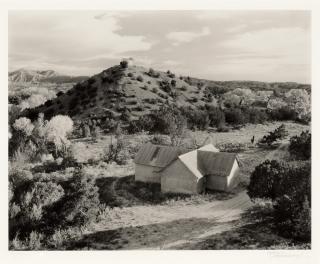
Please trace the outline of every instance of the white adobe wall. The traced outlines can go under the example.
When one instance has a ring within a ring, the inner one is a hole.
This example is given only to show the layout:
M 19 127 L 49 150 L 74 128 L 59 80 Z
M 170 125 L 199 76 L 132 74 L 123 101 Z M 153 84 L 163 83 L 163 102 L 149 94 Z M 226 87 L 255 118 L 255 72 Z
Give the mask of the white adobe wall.
M 160 183 L 161 179 L 160 180 L 161 175 L 158 168 L 150 166 L 135 164 L 135 181 L 147 182 L 156 183 Z
M 164 192 L 192 194 L 198 193 L 202 191 L 202 181 L 199 181 L 197 177 L 193 173 L 192 175 L 191 171 L 178 159 L 172 163 L 162 172 L 161 181 L 161 191 Z
M 232 188 L 236 186 L 237 180 L 236 180 L 239 170 L 239 165 L 237 161 L 238 160 L 235 160 L 231 171 L 228 177 L 227 178 L 227 190 L 233 189 Z
M 218 190 L 222 191 L 226 190 L 227 184 L 227 177 L 223 176 L 209 175 L 204 177 L 206 177 L 206 188 L 212 190 Z
M 210 175 L 206 176 L 206 188 L 211 190 L 215 190 L 226 191 L 230 190 L 235 186 L 236 182 L 237 175 L 239 170 L 238 162 L 235 160 L 229 176 L 225 177 L 226 176 L 220 176 Z

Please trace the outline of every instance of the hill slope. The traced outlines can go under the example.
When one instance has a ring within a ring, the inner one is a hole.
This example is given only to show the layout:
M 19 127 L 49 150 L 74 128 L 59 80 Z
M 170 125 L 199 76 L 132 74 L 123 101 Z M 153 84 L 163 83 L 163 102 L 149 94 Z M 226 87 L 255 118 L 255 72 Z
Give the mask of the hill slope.
M 70 76 L 58 74 L 58 73 L 52 70 L 37 70 L 19 69 L 8 74 L 8 80 L 9 82 L 18 83 L 36 83 L 40 82 L 57 83 L 73 83 L 81 81 L 88 78 L 87 76 Z
M 43 105 L 23 113 L 33 119 L 41 112 L 45 113 L 46 118 L 59 114 L 65 114 L 70 116 L 75 120 L 98 119 L 104 120 L 109 119 L 136 119 L 143 115 L 147 114 L 151 111 L 157 109 L 163 104 L 173 103 L 178 106 L 187 106 L 200 108 L 207 104 L 217 106 L 219 103 L 215 97 L 219 98 L 219 94 L 238 88 L 248 88 L 254 90 L 270 90 L 285 91 L 293 88 L 310 89 L 310 85 L 305 85 L 294 83 L 272 83 L 241 81 L 227 82 L 203 80 L 195 78 L 177 76 L 169 71 L 167 72 L 156 71 L 139 66 L 130 66 L 123 69 L 120 65 L 116 65 L 101 72 L 84 81 L 78 83 L 65 93 L 61 92 L 57 93 L 57 98 L 48 101 Z
M 48 101 L 43 105 L 31 110 L 31 118 L 39 112 L 44 112 L 47 117 L 59 114 L 68 114 L 74 119 L 83 119 L 95 117 L 114 117 L 112 118 L 120 117 L 122 113 L 127 112 L 132 118 L 136 118 L 160 107 L 160 105 L 166 102 L 175 102 L 178 106 L 187 105 L 194 107 L 204 105 L 208 100 L 205 96 L 204 87 L 198 88 L 197 86 L 188 84 L 183 78 L 178 78 L 174 74 L 156 71 L 149 73 L 148 69 L 138 66 L 131 66 L 127 68 L 121 68 L 121 66 L 114 66 L 88 79 L 77 84 L 65 93 L 59 93 L 56 99 Z

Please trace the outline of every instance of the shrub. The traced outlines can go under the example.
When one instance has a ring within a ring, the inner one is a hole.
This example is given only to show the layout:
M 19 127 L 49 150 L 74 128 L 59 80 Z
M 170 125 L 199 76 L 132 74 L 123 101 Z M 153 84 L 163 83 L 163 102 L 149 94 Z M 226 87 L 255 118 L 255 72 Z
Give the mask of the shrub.
M 216 107 L 207 106 L 207 110 L 210 122 L 210 126 L 217 127 L 224 127 L 225 121 L 225 116 L 224 112 L 220 109 Z M 222 132 L 221 130 L 220 132 Z
M 159 110 L 152 115 L 152 117 L 154 120 L 154 126 L 153 128 L 155 132 L 165 133 L 169 135 L 171 143 L 171 145 L 175 146 L 179 146 L 186 135 L 187 120 L 182 114 L 180 110 L 176 107 L 163 105 Z
M 65 92 L 60 91 L 55 95 L 58 97 L 62 96 L 64 93 Z
M 290 137 L 289 151 L 290 155 L 298 159 L 310 159 L 311 157 L 311 133 L 308 131 L 303 131 L 299 136 L 295 136 L 291 138 Z
M 190 108 L 191 107 L 186 107 L 184 108 L 180 108 L 182 115 L 186 117 L 188 126 L 191 129 L 198 129 L 203 130 L 208 128 L 210 122 L 209 120 L 209 116 L 208 116 L 206 111 L 199 110 Z
M 187 87 L 186 86 L 182 86 L 180 89 L 183 91 L 186 91 L 187 89 Z
M 242 112 L 240 108 L 229 108 L 231 109 L 226 109 L 225 114 L 225 119 L 227 123 L 234 125 L 240 125 L 245 123 L 245 117 Z
M 33 183 L 29 191 L 24 194 L 21 201 L 23 208 L 22 208 L 26 217 L 29 217 L 30 221 L 39 220 L 43 217 L 42 216 L 43 208 L 54 203 L 62 198 L 64 194 L 63 188 L 59 185 L 53 182 L 37 182 Z
M 95 179 L 89 175 L 85 175 L 83 171 L 79 170 L 76 170 L 73 175 L 70 181 L 70 185 L 66 191 L 66 199 L 64 199 L 64 203 L 61 210 L 61 215 L 66 222 L 74 225 L 79 226 L 87 224 L 87 223 L 95 220 L 98 214 L 100 204 L 99 199 L 98 187 L 95 186 Z
M 129 158 L 129 154 L 126 148 L 125 143 L 120 135 L 118 135 L 115 140 L 115 142 L 111 142 L 108 147 L 104 154 L 104 161 L 108 163 L 115 162 L 119 165 L 122 165 L 126 163 Z
M 140 74 L 137 78 L 137 81 L 142 82 L 143 82 L 143 78 Z
M 129 77 L 133 77 L 133 73 L 130 72 L 126 75 Z
M 69 110 L 71 110 L 75 108 L 79 103 L 79 101 L 77 97 L 75 97 L 71 99 L 68 106 Z
M 272 110 L 269 112 L 272 119 L 281 121 L 290 120 L 297 120 L 298 116 L 296 112 L 292 109 L 286 106 L 280 108 Z
M 153 76 L 155 72 L 153 68 L 149 68 L 148 75 Z
M 259 110 L 261 109 L 249 108 L 244 108 L 243 111 L 244 116 L 245 114 L 246 122 L 256 124 L 261 123 L 265 123 L 263 122 L 267 121 L 268 117 L 265 111 Z
M 276 161 L 267 160 L 255 168 L 250 178 L 250 183 L 248 187 L 248 194 L 252 200 L 259 198 L 271 200 L 274 208 L 274 219 L 279 231 L 283 234 L 287 236 L 306 241 L 310 241 L 310 226 L 311 188 L 311 169 L 310 162 L 306 162 L 297 166 L 290 165 L 287 163 L 280 163 Z
M 141 116 L 138 120 L 134 120 L 130 121 L 127 130 L 130 134 L 137 133 L 144 131 L 153 131 L 154 129 L 155 124 L 155 120 L 153 116 L 149 115 L 143 115 L 145 116 Z
M 288 133 L 286 129 L 284 124 L 281 125 L 273 131 L 269 132 L 269 134 L 264 136 L 263 137 L 260 141 L 260 143 L 266 144 L 270 146 L 271 145 L 278 140 L 280 140 L 286 138 L 288 135 Z
M 128 61 L 126 60 L 122 60 L 120 63 L 121 68 L 123 68 L 123 69 L 128 67 Z
M 52 104 L 53 106 L 53 101 L 51 100 L 47 100 L 49 101 L 46 101 L 44 105 L 47 107 L 51 106 Z
M 172 91 L 172 87 L 171 87 L 170 83 L 169 83 L 166 81 L 162 82 L 160 84 L 161 91 L 162 90 L 167 93 L 170 93 Z
M 44 115 L 46 119 L 49 119 L 53 117 L 55 112 L 54 109 L 55 108 L 50 108 L 44 111 Z
M 155 93 L 159 92 L 158 91 L 158 90 L 155 86 L 153 89 L 152 87 L 152 92 Z

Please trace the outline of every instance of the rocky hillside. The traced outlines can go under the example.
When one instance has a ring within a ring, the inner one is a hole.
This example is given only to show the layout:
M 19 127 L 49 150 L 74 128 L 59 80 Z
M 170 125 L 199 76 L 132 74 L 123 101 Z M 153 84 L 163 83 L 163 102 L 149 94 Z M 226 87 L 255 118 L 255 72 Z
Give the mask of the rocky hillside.
M 178 106 L 202 107 L 206 104 L 217 106 L 219 105 L 219 94 L 238 88 L 249 88 L 253 90 L 276 90 L 298 88 L 310 88 L 310 86 L 293 83 L 275 83 L 253 82 L 229 82 L 211 81 L 181 76 L 177 76 L 170 71 L 164 72 L 133 65 L 133 66 L 123 67 L 119 65 L 107 69 L 98 74 L 93 76 L 86 80 L 78 83 L 65 93 L 61 92 L 57 93 L 57 98 L 48 101 L 39 107 L 23 112 L 33 120 L 42 111 L 47 118 L 59 114 L 65 114 L 70 116 L 75 120 L 98 119 L 104 120 L 109 119 L 136 119 L 158 108 L 163 104 L 168 104 L 173 103 Z
M 14 83 L 37 83 L 41 82 L 56 83 L 75 83 L 83 80 L 89 78 L 86 76 L 70 76 L 58 74 L 58 73 L 52 70 L 45 70 L 41 71 L 39 70 L 35 70 L 19 69 L 8 74 L 8 81 Z

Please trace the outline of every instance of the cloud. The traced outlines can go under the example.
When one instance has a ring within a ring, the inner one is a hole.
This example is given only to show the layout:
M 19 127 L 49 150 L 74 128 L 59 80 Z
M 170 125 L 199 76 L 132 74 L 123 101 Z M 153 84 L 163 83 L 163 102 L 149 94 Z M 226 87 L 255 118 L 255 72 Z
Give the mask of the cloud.
M 83 74 L 88 75 L 97 73 L 104 69 L 119 63 L 120 59 L 124 57 L 133 57 L 137 65 L 142 65 L 156 69 L 171 70 L 178 74 L 218 80 L 246 79 L 266 81 L 291 81 L 310 82 L 310 12 L 298 11 L 145 11 L 120 11 L 87 10 L 83 11 L 9 11 L 9 68 L 13 70 L 22 67 L 38 69 L 52 69 L 67 74 Z
M 196 39 L 201 37 L 210 35 L 211 33 L 210 28 L 208 27 L 203 27 L 200 33 L 184 31 L 171 32 L 166 35 L 166 38 L 172 41 L 174 46 L 177 46 L 183 43 L 191 42 Z
M 9 17 L 9 57 L 15 57 L 15 63 L 25 65 L 26 61 L 18 59 L 15 54 L 20 56 L 29 57 L 28 63 L 30 68 L 34 65 L 39 65 L 41 60 L 53 63 L 56 61 L 62 64 L 67 61 L 87 60 L 91 58 L 102 57 L 108 57 L 112 59 L 116 57 L 121 58 L 123 53 L 134 51 L 146 51 L 150 49 L 153 44 L 142 35 L 123 35 L 118 33 L 122 28 L 119 23 L 118 14 L 114 13 L 102 14 L 97 14 L 97 12 L 79 11 L 11 11 Z M 79 67 L 86 67 L 86 64 L 78 64 Z
M 245 31 L 243 30 L 247 29 L 248 25 L 246 24 L 238 24 L 240 25 L 236 25 L 227 29 L 226 31 L 230 33 L 237 33 L 241 31 Z
M 236 35 L 232 38 L 220 44 L 232 51 L 239 53 L 246 53 L 250 56 L 255 55 L 260 61 L 262 55 L 266 57 L 273 57 L 277 56 L 283 64 L 306 64 L 310 63 L 310 32 L 311 31 L 296 27 L 297 28 L 273 28 L 255 31 L 252 31 Z

